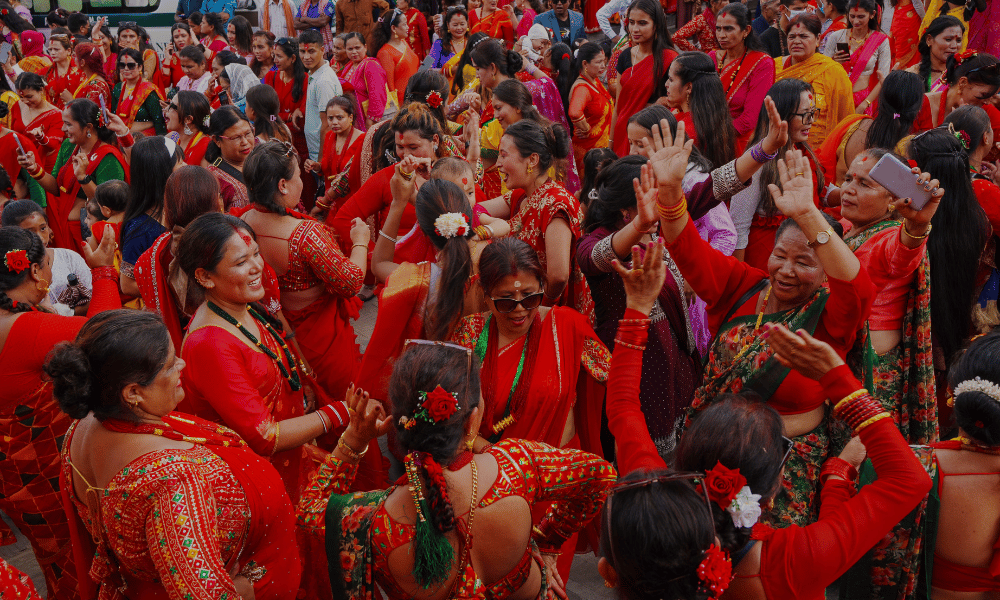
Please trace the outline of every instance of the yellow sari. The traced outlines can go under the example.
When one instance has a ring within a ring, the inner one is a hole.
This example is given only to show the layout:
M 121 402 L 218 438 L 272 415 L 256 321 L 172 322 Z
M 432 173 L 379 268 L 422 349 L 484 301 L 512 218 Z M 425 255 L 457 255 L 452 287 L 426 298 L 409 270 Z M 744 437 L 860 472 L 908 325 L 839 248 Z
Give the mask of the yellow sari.
M 924 32 L 935 18 L 941 16 L 941 10 L 946 0 L 931 0 L 930 4 L 927 6 L 924 17 L 919 29 L 918 42 L 923 36 Z M 964 12 L 965 8 L 964 5 L 953 9 L 946 13 L 948 16 L 952 16 L 961 21 L 964 27 L 964 32 L 961 47 L 960 45 L 959 52 L 966 50 L 969 36 L 969 24 L 964 18 Z
M 842 65 L 818 52 L 802 62 L 794 65 L 790 65 L 791 57 L 783 57 L 775 59 L 776 73 L 775 81 L 794 78 L 802 80 L 812 85 L 817 113 L 807 141 L 813 149 L 820 147 L 831 130 L 844 119 L 855 112 L 853 100 L 853 85 Z

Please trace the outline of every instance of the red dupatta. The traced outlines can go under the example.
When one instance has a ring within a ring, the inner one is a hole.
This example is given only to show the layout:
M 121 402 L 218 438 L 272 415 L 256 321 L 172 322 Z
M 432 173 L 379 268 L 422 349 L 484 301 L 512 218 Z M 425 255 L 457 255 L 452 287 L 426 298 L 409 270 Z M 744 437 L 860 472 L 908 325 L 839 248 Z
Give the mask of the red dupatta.
M 614 152 L 620 156 L 628 155 L 629 146 L 627 132 L 627 127 L 629 118 L 647 106 L 660 78 L 655 78 L 654 67 L 655 63 L 654 58 L 651 54 L 635 65 L 631 66 L 620 75 L 620 89 L 617 100 L 617 119 L 614 125 Z M 663 51 L 663 68 L 665 74 L 671 62 L 677 55 L 675 51 L 667 49 Z M 631 49 L 625 49 L 619 57 L 624 56 L 625 52 Z
M 141 79 L 138 84 L 134 87 L 131 94 L 126 97 L 126 90 L 129 85 L 123 82 L 115 112 L 124 122 L 130 128 L 134 122 L 138 112 L 142 107 L 149 95 L 155 93 L 159 99 L 162 99 L 158 89 L 153 83 Z

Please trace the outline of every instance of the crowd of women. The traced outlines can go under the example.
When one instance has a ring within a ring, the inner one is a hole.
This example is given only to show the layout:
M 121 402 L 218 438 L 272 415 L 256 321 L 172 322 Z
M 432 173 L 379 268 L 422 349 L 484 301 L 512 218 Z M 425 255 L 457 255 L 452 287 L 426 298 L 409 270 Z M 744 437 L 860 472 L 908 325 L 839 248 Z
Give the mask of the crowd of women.
M 995 3 L 906 0 L 707 2 L 703 11 L 646 0 L 621 4 L 621 35 L 600 45 L 578 34 L 567 2 L 445 2 L 438 15 L 408 0 L 380 13 L 368 32 L 340 32 L 329 41 L 305 25 L 297 39 L 255 30 L 243 16 L 198 11 L 177 22 L 162 56 L 134 22 L 70 32 L 54 13 L 48 40 L 14 7 L 0 0 L 0 32 L 11 47 L 0 95 L 0 508 L 30 542 L 51 599 L 564 598 L 576 553 L 593 551 L 604 583 L 623 599 L 915 598 L 984 600 L 1000 593 L 1000 308 L 1000 130 L 1000 44 Z M 365 302 L 377 296 L 374 328 L 363 353 L 353 326 Z M 0 559 L 0 585 L 35 598 L 31 584 Z M 13 531 L 0 523 L 0 544 L 13 543 Z M 678 12 L 673 35 L 664 9 Z

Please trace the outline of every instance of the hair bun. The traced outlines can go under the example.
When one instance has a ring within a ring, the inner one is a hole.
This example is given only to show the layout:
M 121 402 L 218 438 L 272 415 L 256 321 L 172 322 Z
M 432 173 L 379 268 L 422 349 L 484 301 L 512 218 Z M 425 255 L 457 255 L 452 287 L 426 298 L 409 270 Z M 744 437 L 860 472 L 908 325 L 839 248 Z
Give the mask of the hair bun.
M 523 57 L 518 53 L 511 50 L 507 54 L 507 60 L 509 71 L 508 75 L 512 77 L 523 68 Z
M 54 347 L 48 356 L 43 369 L 53 384 L 53 395 L 57 400 L 62 411 L 74 419 L 81 419 L 87 416 L 91 411 L 92 394 L 94 383 L 89 361 L 84 352 L 73 343 L 63 342 Z
M 568 158 L 572 150 L 571 141 L 568 133 L 563 125 L 558 123 L 553 123 L 544 128 L 547 143 L 554 158 L 561 160 Z

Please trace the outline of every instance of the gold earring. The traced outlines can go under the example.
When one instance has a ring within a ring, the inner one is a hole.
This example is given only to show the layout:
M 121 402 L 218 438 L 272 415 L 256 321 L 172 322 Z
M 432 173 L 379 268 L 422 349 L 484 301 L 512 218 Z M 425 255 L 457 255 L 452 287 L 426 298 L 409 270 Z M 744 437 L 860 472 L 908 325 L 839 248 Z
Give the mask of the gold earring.
M 474 447 L 474 444 L 476 437 L 474 434 L 472 437 L 467 440 L 465 444 L 468 451 L 472 451 Z
M 529 166 L 527 169 L 527 173 L 528 175 L 532 175 L 534 170 L 532 166 Z
M 39 278 L 38 283 L 36 283 L 36 290 L 48 294 L 50 287 L 50 282 L 49 282 L 43 278 Z
M 126 400 L 126 403 L 130 405 L 133 409 L 138 408 L 139 405 L 141 401 L 138 399 L 134 400 Z
M 606 580 L 604 582 L 605 587 L 611 589 L 615 588 L 614 587 L 611 583 Z

